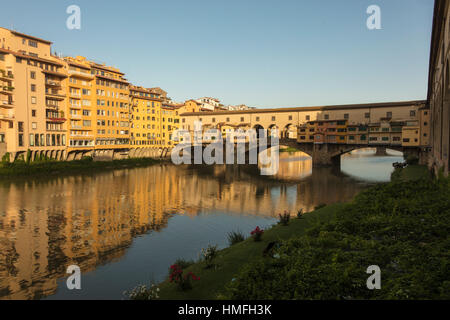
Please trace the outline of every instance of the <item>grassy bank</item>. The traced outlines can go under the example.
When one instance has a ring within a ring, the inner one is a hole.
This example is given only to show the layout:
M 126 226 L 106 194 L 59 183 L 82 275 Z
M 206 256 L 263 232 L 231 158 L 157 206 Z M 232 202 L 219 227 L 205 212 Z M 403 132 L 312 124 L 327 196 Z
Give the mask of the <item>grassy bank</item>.
M 281 148 L 280 147 L 279 152 L 299 152 L 299 150 L 295 148 L 291 147 L 286 147 L 288 148 Z
M 93 161 L 92 158 L 84 158 L 86 159 L 71 161 L 53 161 L 51 160 L 37 161 L 29 163 L 20 160 L 13 163 L 8 163 L 4 162 L 0 163 L 0 177 L 30 176 L 39 175 L 52 175 L 69 174 L 89 172 L 95 172 L 101 170 L 138 167 L 151 165 L 162 162 L 161 161 L 148 158 L 142 159 L 128 159 L 109 161 Z
M 185 291 L 179 290 L 176 285 L 167 280 L 159 285 L 161 299 L 380 299 L 450 299 L 450 237 L 450 179 L 432 180 L 422 168 L 412 166 L 407 170 L 397 171 L 391 183 L 377 185 L 361 193 L 350 203 L 331 205 L 306 214 L 303 219 L 292 219 L 288 226 L 278 225 L 265 232 L 261 242 L 255 242 L 251 238 L 220 251 L 214 260 L 215 268 L 206 268 L 205 262 L 199 261 L 185 268 L 184 273 L 192 272 L 201 279 L 193 282 L 193 289 Z M 370 265 L 378 265 L 381 270 L 381 290 L 368 290 L 366 284 L 369 275 L 366 271 Z M 263 251 L 270 242 L 277 242 L 276 249 L 268 256 L 263 256 Z

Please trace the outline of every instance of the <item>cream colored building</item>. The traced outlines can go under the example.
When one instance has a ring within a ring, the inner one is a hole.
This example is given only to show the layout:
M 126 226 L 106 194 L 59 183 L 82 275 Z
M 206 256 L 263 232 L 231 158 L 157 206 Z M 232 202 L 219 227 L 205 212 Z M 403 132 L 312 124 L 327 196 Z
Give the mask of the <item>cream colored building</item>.
M 379 124 L 384 123 L 388 120 L 405 121 L 419 120 L 419 108 L 425 105 L 425 101 L 406 101 L 400 102 L 367 104 L 313 107 L 284 108 L 274 109 L 256 109 L 240 111 L 196 112 L 186 112 L 181 115 L 181 129 L 187 130 L 192 133 L 194 128 L 194 122 L 200 121 L 204 128 L 214 127 L 220 123 L 245 129 L 263 129 L 269 132 L 277 127 L 280 138 L 287 138 L 296 139 L 298 129 L 303 130 L 309 133 L 307 140 L 312 142 L 313 127 L 309 127 L 309 123 L 315 121 L 333 121 L 345 120 L 348 126 L 366 127 L 370 124 Z M 380 126 L 380 134 L 376 134 L 381 138 L 383 130 Z M 385 135 L 390 139 L 391 136 L 389 130 Z

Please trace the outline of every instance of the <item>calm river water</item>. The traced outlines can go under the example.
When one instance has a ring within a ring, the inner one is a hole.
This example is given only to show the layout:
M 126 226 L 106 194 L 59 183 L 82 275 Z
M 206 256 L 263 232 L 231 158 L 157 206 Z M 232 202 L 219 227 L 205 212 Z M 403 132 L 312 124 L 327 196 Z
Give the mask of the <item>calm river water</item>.
M 158 165 L 145 168 L 127 169 L 94 174 L 29 180 L 0 181 L 0 299 L 124 299 L 123 292 L 139 284 L 162 281 L 167 274 L 169 265 L 178 258 L 197 259 L 200 250 L 210 244 L 217 244 L 221 248 L 227 246 L 227 232 L 239 230 L 247 234 L 258 225 L 264 228 L 276 223 L 278 213 L 288 209 L 293 215 L 300 208 L 310 212 L 317 204 L 347 201 L 361 190 L 374 183 L 389 181 L 393 162 L 402 160 L 402 155 L 374 156 L 374 150 L 367 149 L 343 156 L 340 170 L 328 168 L 312 169 L 311 159 L 301 153 L 281 153 L 278 176 L 267 179 L 248 168 L 228 166 L 204 167 L 175 166 L 170 164 Z M 82 273 L 82 290 L 69 291 L 66 287 L 66 267 L 73 264 L 80 266 Z

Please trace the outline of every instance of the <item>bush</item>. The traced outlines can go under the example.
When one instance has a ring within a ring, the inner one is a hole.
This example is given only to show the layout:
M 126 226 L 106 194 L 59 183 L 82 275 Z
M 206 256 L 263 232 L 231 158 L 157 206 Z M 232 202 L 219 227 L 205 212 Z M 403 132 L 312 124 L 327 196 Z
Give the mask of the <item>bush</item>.
M 408 157 L 407 155 L 406 161 L 407 165 L 417 165 L 419 162 L 419 158 L 415 156 L 409 155 Z
M 228 236 L 227 234 L 229 245 L 231 246 L 240 242 L 244 241 L 245 239 L 245 238 L 244 234 L 239 231 L 235 231 L 228 233 Z
M 359 194 L 353 202 L 344 206 L 336 212 L 336 217 L 327 223 L 313 226 L 304 236 L 281 242 L 281 246 L 276 251 L 277 259 L 267 259 L 261 258 L 244 266 L 234 281 L 228 284 L 225 293 L 226 298 L 237 299 L 430 299 L 450 299 L 450 239 L 448 235 L 450 231 L 450 178 L 441 181 L 421 180 L 414 183 L 396 182 L 378 185 Z M 369 275 L 365 272 L 370 265 L 378 265 L 381 269 L 381 290 L 368 290 L 366 284 Z
M 283 214 L 279 214 L 279 224 L 284 225 L 282 226 L 287 226 L 289 225 L 290 217 L 290 212 L 289 214 L 286 210 Z
M 318 210 L 322 208 L 326 207 L 326 204 L 322 203 L 323 204 L 320 204 L 316 206 L 315 206 L 314 210 Z
M 302 219 L 303 217 L 303 209 L 299 209 L 297 212 L 297 219 Z
M 149 288 L 145 285 L 140 285 L 132 289 L 130 292 L 126 291 L 124 293 L 129 299 L 134 300 L 152 300 L 159 299 L 159 288 L 157 288 L 153 283 Z
M 216 257 L 218 252 L 218 248 L 217 245 L 213 246 L 211 245 L 207 245 L 209 246 L 205 249 L 202 249 L 200 255 L 201 255 L 201 259 L 206 263 L 206 268 L 210 268 L 214 266 L 214 260 Z
M 262 240 L 262 236 L 264 232 L 264 230 L 259 228 L 259 226 L 257 226 L 251 233 L 251 235 L 254 240 L 254 241 L 258 242 Z
M 179 289 L 183 291 L 189 290 L 192 289 L 192 285 L 191 280 L 195 280 L 196 281 L 201 279 L 191 272 L 184 274 L 183 269 L 179 266 L 175 264 L 170 267 L 170 272 L 169 276 L 170 282 L 172 282 L 176 283 Z
M 187 260 L 182 258 L 178 258 L 174 263 L 174 265 L 178 265 L 181 269 L 185 269 L 194 264 L 195 262 L 192 260 Z

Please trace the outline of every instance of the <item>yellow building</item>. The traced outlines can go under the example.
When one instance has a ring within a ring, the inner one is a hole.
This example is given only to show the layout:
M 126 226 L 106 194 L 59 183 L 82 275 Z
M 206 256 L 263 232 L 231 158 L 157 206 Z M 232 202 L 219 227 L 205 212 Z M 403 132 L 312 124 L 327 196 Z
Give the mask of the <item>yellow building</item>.
M 66 113 L 69 119 L 68 126 L 68 135 L 69 139 L 68 146 L 69 155 L 71 151 L 90 150 L 94 149 L 95 134 L 94 129 L 94 114 L 96 113 L 95 104 L 95 95 L 93 89 L 95 76 L 91 74 L 91 67 L 85 57 L 67 57 L 65 59 L 67 72 L 69 76 L 65 84 L 68 97 L 67 102 Z
M 161 109 L 161 132 L 162 146 L 166 148 L 172 147 L 178 143 L 177 139 L 174 136 L 174 132 L 180 128 L 180 113 L 179 111 L 180 107 L 173 104 L 167 103 L 164 102 Z
M 402 127 L 402 146 L 407 147 L 412 147 L 419 146 L 420 144 L 420 126 L 418 122 L 419 121 L 407 121 L 405 126 Z
M 91 68 L 91 72 L 95 77 L 95 81 L 93 85 L 93 89 L 96 112 L 93 117 L 94 121 L 95 149 L 125 149 L 129 148 L 130 135 L 129 118 L 129 83 L 124 78 L 124 74 L 118 69 L 93 62 L 89 62 Z
M 130 86 L 130 100 L 132 113 L 131 116 L 131 141 L 130 145 L 135 148 L 153 146 L 158 146 L 162 144 L 161 139 L 161 102 L 160 93 L 155 90 L 134 86 Z

